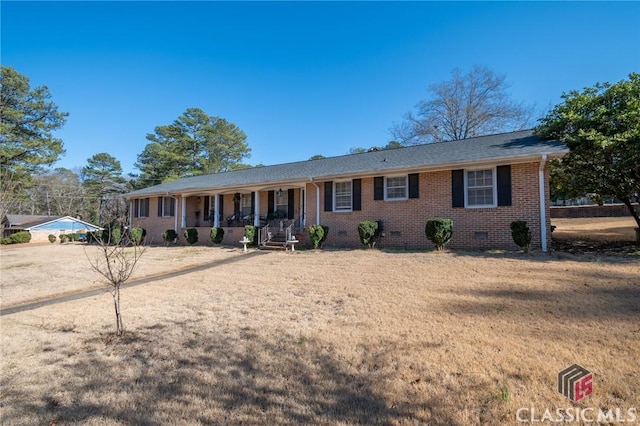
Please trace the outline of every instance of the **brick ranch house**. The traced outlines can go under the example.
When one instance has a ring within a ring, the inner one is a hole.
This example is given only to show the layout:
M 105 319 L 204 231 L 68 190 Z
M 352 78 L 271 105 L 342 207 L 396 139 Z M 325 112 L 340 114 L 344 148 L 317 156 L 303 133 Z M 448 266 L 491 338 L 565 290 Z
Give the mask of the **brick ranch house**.
M 526 220 L 532 232 L 532 249 L 547 250 L 550 240 L 548 161 L 568 153 L 568 149 L 558 141 L 543 141 L 528 130 L 467 139 L 268 166 L 185 178 L 127 193 L 130 204 L 130 224 L 135 227 L 143 227 L 154 242 L 161 242 L 161 233 L 173 228 L 184 242 L 183 229 L 197 227 L 200 241 L 208 242 L 210 226 L 224 227 L 224 243 L 237 245 L 244 234 L 243 225 L 252 224 L 262 229 L 261 239 L 265 240 L 267 234 L 287 230 L 302 242 L 309 242 L 306 233 L 309 225 L 320 224 L 330 227 L 325 246 L 360 247 L 357 226 L 363 220 L 383 221 L 382 247 L 417 248 L 433 247 L 424 234 L 425 223 L 429 218 L 444 217 L 453 218 L 454 232 L 448 247 L 472 249 L 518 249 L 512 240 L 509 225 L 512 220 Z

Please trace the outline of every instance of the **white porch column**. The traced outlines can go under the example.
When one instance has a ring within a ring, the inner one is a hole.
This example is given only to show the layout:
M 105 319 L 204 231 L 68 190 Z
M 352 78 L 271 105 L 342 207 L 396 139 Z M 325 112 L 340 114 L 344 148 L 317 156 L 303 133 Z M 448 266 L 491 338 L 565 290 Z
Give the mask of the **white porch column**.
M 180 196 L 181 202 L 181 226 L 182 228 L 186 228 L 187 224 L 186 220 L 186 197 L 182 195 Z
M 310 178 L 311 183 L 315 186 L 316 190 L 316 219 L 315 223 L 316 225 L 320 224 L 320 190 L 319 186 L 315 183 L 314 178 Z
M 260 227 L 260 193 L 259 191 L 255 191 L 255 196 L 254 213 L 254 226 L 259 227 Z
M 219 202 L 219 196 L 220 195 L 216 194 L 212 197 L 214 197 L 214 217 L 213 226 L 216 227 L 220 227 L 220 216 L 219 207 L 220 209 Z

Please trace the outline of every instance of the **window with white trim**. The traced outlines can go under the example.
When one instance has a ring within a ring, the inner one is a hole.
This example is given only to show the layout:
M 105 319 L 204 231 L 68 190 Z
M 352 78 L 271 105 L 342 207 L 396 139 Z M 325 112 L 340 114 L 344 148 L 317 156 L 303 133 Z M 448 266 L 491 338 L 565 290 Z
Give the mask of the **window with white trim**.
M 275 218 L 286 218 L 288 211 L 288 191 L 284 190 L 279 190 L 275 192 Z
M 334 182 L 334 211 L 338 212 L 341 211 L 352 211 L 352 181 L 346 181 L 342 182 Z
M 158 210 L 158 217 L 171 217 L 175 216 L 175 198 L 166 196 L 159 198 L 160 207 L 159 205 Z
M 242 195 L 241 193 L 240 210 L 243 218 L 248 216 L 251 214 L 252 208 L 252 198 L 251 193 L 243 193 Z
M 404 200 L 408 199 L 408 189 L 407 176 L 385 177 L 385 200 Z
M 465 207 L 496 207 L 497 193 L 496 177 L 495 168 L 490 169 L 476 170 L 470 170 L 465 172 Z
M 146 198 L 142 199 L 135 199 L 134 202 L 134 217 L 139 218 L 145 217 L 149 217 L 149 203 L 150 199 L 149 198 Z

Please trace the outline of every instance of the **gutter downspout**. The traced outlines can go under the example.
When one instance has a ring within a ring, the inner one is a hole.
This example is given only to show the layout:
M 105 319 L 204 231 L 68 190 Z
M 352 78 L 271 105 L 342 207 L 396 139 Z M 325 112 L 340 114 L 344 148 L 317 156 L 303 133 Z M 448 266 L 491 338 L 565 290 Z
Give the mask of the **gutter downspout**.
M 135 205 L 133 200 L 131 198 L 129 201 L 129 225 L 132 229 L 133 228 L 133 224 L 134 208 Z
M 316 220 L 315 224 L 318 225 L 320 224 L 320 189 L 316 183 L 315 184 L 314 178 L 310 178 L 310 182 L 315 186 L 316 190 Z
M 547 160 L 547 154 L 542 154 L 541 161 L 539 169 L 539 194 L 540 216 L 540 230 L 541 248 L 543 252 L 548 252 L 547 243 L 547 227 L 546 206 L 545 183 L 545 176 L 544 171 Z

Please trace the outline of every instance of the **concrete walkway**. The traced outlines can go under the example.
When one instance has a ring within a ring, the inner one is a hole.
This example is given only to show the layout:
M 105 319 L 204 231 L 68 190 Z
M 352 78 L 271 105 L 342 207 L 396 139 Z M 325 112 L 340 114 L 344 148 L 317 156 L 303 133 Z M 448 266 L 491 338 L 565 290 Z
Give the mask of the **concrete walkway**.
M 195 272 L 207 270 L 215 267 L 233 263 L 256 256 L 268 254 L 268 252 L 262 251 L 256 251 L 245 254 L 241 254 L 237 256 L 213 262 L 202 264 L 179 270 L 149 277 L 142 278 L 125 283 L 120 287 L 123 289 L 145 284 L 161 280 L 173 278 Z M 105 287 L 74 293 L 30 303 L 22 304 L 13 306 L 0 310 L 0 316 L 4 316 L 26 311 L 33 310 L 38 308 L 100 295 L 109 291 L 105 283 Z

